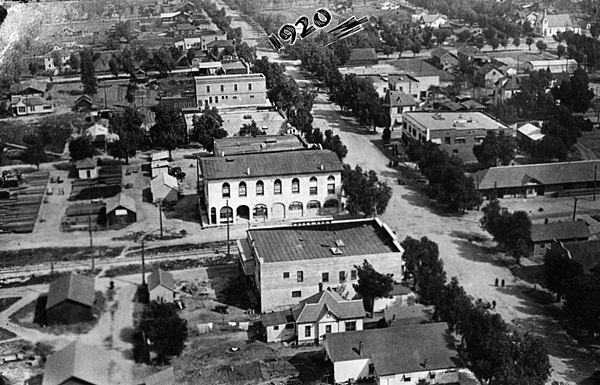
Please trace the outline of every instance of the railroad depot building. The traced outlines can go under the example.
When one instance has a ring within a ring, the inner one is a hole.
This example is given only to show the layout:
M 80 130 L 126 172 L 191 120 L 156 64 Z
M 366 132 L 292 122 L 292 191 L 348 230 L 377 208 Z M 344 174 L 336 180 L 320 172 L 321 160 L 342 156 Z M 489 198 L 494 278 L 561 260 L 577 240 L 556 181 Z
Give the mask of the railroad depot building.
M 402 119 L 403 131 L 409 138 L 423 142 L 430 141 L 437 144 L 451 155 L 457 156 L 466 162 L 476 161 L 473 151 L 473 146 L 482 142 L 489 130 L 497 132 L 509 129 L 506 125 L 488 115 L 481 112 L 463 112 L 405 112 Z
M 195 83 L 197 107 L 201 109 L 215 107 L 219 108 L 238 107 L 247 107 L 268 106 L 266 90 L 266 79 L 262 73 L 255 74 L 216 75 L 212 76 L 200 76 L 194 77 Z
M 256 228 L 247 231 L 247 238 L 238 241 L 239 256 L 248 291 L 258 299 L 260 312 L 284 310 L 299 304 L 303 300 L 329 288 L 345 299 L 352 299 L 355 295 L 353 284 L 359 281 L 355 265 L 361 265 L 365 259 L 378 271 L 393 273 L 396 280 L 401 280 L 404 272 L 403 249 L 393 231 L 377 218 L 337 221 L 325 220 L 317 224 L 299 221 L 292 225 Z
M 220 157 L 202 158 L 200 164 L 202 192 L 208 217 L 209 224 L 224 224 L 228 221 L 235 223 L 240 220 L 264 220 L 294 218 L 314 217 L 331 211 L 336 212 L 340 205 L 342 194 L 341 172 L 343 167 L 336 154 L 328 150 L 305 150 L 268 153 L 259 153 Z

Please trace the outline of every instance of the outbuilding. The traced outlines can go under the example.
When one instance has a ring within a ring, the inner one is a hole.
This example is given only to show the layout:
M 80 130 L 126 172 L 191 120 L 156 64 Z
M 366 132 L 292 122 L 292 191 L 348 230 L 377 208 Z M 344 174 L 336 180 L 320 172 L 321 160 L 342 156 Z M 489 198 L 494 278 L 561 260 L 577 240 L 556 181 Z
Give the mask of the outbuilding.
M 173 302 L 176 292 L 174 278 L 170 273 L 159 268 L 151 273 L 148 277 L 148 289 L 150 301 L 165 302 Z
M 45 310 L 46 310 L 46 321 L 48 325 L 59 324 L 70 324 L 89 321 L 93 319 L 93 308 L 95 300 L 94 278 L 74 273 L 70 273 L 55 280 L 50 284 Z
M 79 179 L 94 179 L 98 178 L 98 169 L 97 160 L 92 158 L 86 158 L 76 162 L 76 167 L 78 174 Z
M 177 179 L 169 174 L 165 168 L 151 181 L 151 187 L 152 199 L 153 203 L 161 202 L 174 202 L 178 200 L 178 196 L 179 192 Z
M 137 218 L 135 199 L 122 193 L 106 200 L 106 222 L 107 226 L 122 225 L 127 225 L 136 222 Z
M 68 345 L 48 357 L 44 368 L 43 385 L 66 385 L 75 384 L 98 385 L 109 385 L 111 382 L 109 377 L 112 364 L 114 364 L 106 353 L 95 346 L 82 343 L 79 341 L 74 341 Z

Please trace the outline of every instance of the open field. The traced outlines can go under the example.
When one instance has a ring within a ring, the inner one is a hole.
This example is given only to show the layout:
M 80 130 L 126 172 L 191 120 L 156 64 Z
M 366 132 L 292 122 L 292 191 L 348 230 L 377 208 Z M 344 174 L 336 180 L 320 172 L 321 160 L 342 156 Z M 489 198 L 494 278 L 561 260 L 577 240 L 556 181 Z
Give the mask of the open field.
M 4 269 L 17 266 L 22 266 L 38 264 L 48 264 L 53 261 L 73 261 L 90 259 L 90 251 L 89 247 L 63 247 L 61 248 L 42 248 L 30 249 L 8 250 L 0 250 L 0 268 Z M 94 246 L 94 252 L 108 258 L 119 256 L 123 248 L 122 246 L 109 247 L 105 246 Z

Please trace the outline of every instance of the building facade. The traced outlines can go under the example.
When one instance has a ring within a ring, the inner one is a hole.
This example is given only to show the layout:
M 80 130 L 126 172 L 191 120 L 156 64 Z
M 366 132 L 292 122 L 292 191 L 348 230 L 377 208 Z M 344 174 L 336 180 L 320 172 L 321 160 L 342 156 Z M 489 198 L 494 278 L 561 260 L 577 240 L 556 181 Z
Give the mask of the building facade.
M 333 152 L 326 150 L 303 150 L 274 153 L 261 153 L 201 159 L 200 164 L 202 175 L 203 191 L 210 224 L 224 224 L 228 221 L 234 223 L 240 220 L 270 220 L 294 218 L 314 217 L 330 210 L 336 212 L 342 202 L 342 185 L 341 178 L 342 164 Z
M 196 100 L 198 108 L 210 108 L 215 107 L 220 108 L 250 106 L 267 106 L 266 85 L 266 80 L 263 74 L 226 75 L 204 76 L 194 77 L 196 89 Z
M 450 154 L 457 156 L 464 161 L 476 161 L 472 149 L 474 145 L 481 143 L 489 130 L 497 131 L 509 129 L 503 123 L 481 112 L 405 112 L 403 116 L 403 131 L 409 138 L 423 142 L 430 141 L 439 145 Z
M 261 312 L 288 309 L 306 298 L 328 289 L 334 290 L 344 298 L 353 298 L 355 294 L 352 285 L 358 282 L 358 273 L 355 266 L 361 265 L 365 259 L 377 270 L 393 274 L 395 279 L 400 280 L 404 273 L 403 250 L 394 232 L 385 224 L 376 218 L 359 220 L 331 221 L 321 224 L 313 224 L 285 226 L 252 229 L 247 232 L 247 239 L 240 241 L 240 261 L 248 286 L 257 298 Z

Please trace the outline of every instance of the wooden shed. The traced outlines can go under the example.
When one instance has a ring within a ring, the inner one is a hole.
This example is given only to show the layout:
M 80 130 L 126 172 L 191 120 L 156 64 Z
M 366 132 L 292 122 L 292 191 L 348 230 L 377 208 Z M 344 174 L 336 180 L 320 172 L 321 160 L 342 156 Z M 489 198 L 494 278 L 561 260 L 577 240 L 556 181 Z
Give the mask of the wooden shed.
M 167 302 L 172 302 L 175 297 L 175 285 L 173 277 L 170 273 L 159 268 L 151 273 L 148 277 L 148 289 L 150 301 Z
M 135 199 L 122 193 L 106 200 L 106 222 L 107 226 L 126 225 L 137 222 L 137 213 Z
M 74 273 L 70 273 L 57 279 L 50 284 L 46 307 L 46 321 L 48 325 L 59 324 L 69 324 L 93 320 L 93 306 L 95 301 L 94 278 Z

